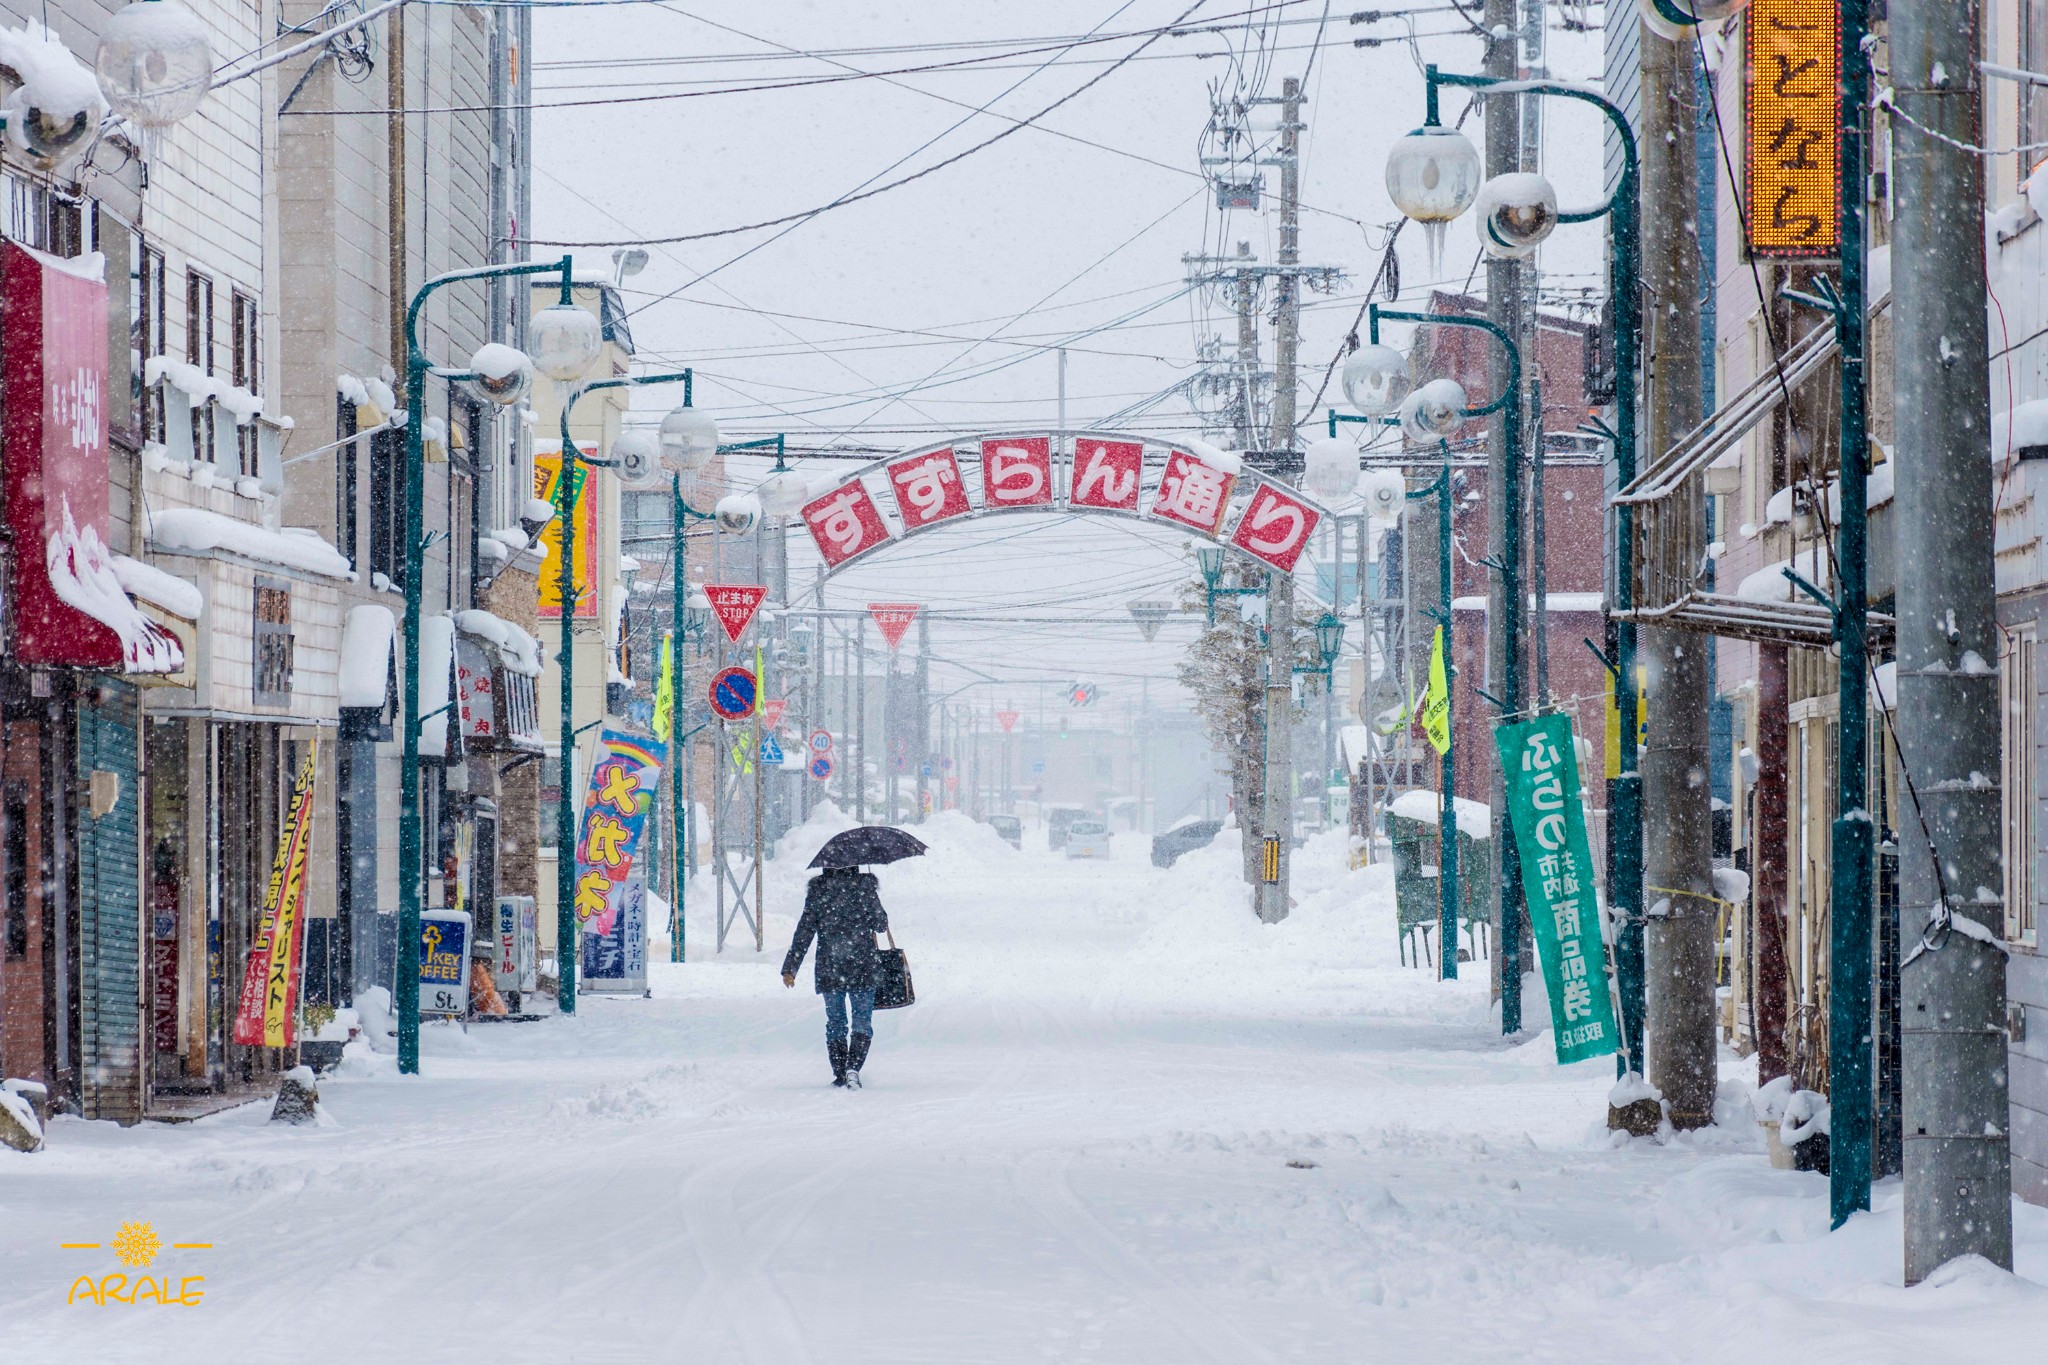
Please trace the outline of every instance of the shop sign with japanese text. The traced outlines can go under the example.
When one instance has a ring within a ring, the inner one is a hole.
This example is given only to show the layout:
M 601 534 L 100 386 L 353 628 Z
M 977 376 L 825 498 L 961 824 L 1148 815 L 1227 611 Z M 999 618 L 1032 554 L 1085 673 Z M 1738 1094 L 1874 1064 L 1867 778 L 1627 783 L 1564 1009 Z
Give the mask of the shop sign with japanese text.
M 1595 889 L 1597 876 L 1587 836 L 1570 716 L 1554 714 L 1497 727 L 1495 737 L 1505 780 L 1508 816 L 1522 863 L 1528 913 L 1549 996 L 1558 1062 L 1567 1063 L 1616 1052 L 1618 1040 Z

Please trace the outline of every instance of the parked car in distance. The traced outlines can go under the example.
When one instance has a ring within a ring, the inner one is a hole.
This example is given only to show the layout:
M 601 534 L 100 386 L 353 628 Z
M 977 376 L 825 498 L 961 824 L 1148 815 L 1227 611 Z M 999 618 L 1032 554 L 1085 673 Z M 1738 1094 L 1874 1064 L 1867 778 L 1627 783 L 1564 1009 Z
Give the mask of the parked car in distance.
M 1067 828 L 1065 843 L 1068 858 L 1112 858 L 1111 833 L 1106 823 L 1098 820 L 1076 820 Z
M 1150 857 L 1155 867 L 1164 868 L 1171 867 L 1180 856 L 1210 844 L 1221 830 L 1223 821 L 1215 819 L 1187 820 L 1154 837 Z
M 990 815 L 986 821 L 994 831 L 1013 847 L 1021 849 L 1022 822 L 1016 815 Z
M 1066 806 L 1057 806 L 1047 809 L 1046 820 L 1048 848 L 1056 851 L 1066 844 L 1071 825 L 1086 818 L 1086 813 L 1078 807 Z

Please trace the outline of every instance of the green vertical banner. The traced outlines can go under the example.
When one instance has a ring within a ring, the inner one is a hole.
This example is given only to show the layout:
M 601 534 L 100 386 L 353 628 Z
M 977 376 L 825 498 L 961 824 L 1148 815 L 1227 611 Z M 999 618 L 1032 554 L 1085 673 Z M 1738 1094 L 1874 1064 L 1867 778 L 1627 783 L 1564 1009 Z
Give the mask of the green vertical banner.
M 1558 1062 L 1569 1063 L 1616 1052 L 1619 1040 L 1608 982 L 1608 967 L 1595 898 L 1596 874 L 1587 834 L 1570 716 L 1555 714 L 1496 727 L 1495 738 L 1505 779 L 1507 810 L 1521 858 L 1531 929 L 1541 958 L 1551 1009 Z

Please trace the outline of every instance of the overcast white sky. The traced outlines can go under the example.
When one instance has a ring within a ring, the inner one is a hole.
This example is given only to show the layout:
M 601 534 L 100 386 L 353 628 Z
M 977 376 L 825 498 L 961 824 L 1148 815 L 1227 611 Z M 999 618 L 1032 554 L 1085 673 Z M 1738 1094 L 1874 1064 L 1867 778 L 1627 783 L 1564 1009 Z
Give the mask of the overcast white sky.
M 1241 239 L 1271 261 L 1277 224 L 1272 212 L 1219 214 L 1196 162 L 1213 86 L 1278 94 L 1282 76 L 1307 75 L 1302 259 L 1341 267 L 1350 278 L 1331 296 L 1313 296 L 1302 323 L 1303 415 L 1376 270 L 1395 212 L 1383 189 L 1386 148 L 1422 117 L 1422 76 L 1404 36 L 1412 20 L 1423 58 L 1451 70 L 1476 70 L 1481 46 L 1446 0 L 1416 0 L 1411 18 L 1359 25 L 1319 0 L 1204 0 L 1183 25 L 1225 30 L 1160 38 L 1118 69 L 1144 36 L 1073 44 L 1079 36 L 1124 34 L 1175 24 L 1192 0 L 1045 0 L 1029 6 L 961 0 L 943 5 L 685 0 L 536 12 L 535 98 L 543 105 L 696 92 L 687 98 L 537 110 L 534 237 L 603 241 L 707 232 L 798 212 L 943 161 L 1103 77 L 1037 124 L 901 189 L 789 226 L 658 248 L 625 292 L 642 361 L 693 366 L 698 404 L 717 413 L 728 440 L 787 431 L 793 446 L 866 445 L 892 451 L 956 435 L 1056 420 L 1056 345 L 1068 345 L 1068 425 L 1099 422 L 1187 377 L 1200 335 L 1230 328 L 1220 304 L 1184 294 L 1182 254 L 1233 249 Z M 1000 519 L 922 537 L 833 578 L 829 604 L 916 599 L 941 608 L 1111 617 L 1110 626 L 940 627 L 933 648 L 1004 676 L 1092 678 L 1111 707 L 1138 691 L 1140 677 L 1169 678 L 1192 626 L 1175 623 L 1145 647 L 1125 612 L 1130 599 L 1171 596 L 1186 571 L 1181 539 L 1118 520 Z M 1549 101 L 1545 164 L 1567 205 L 1596 197 L 1601 129 L 1591 109 Z M 1467 219 L 1453 227 L 1442 271 L 1433 279 L 1417 232 L 1401 237 L 1403 304 L 1419 304 L 1432 283 L 1464 288 L 1478 251 Z M 1597 285 L 1600 232 L 1565 228 L 1542 253 L 1547 287 Z M 1550 32 L 1550 67 L 1563 78 L 1597 78 L 1600 35 Z M 728 88 L 969 61 L 955 69 L 738 93 Z M 1189 407 L 1176 397 L 1134 420 L 1150 431 L 1197 433 Z M 807 583 L 815 556 L 799 534 L 794 577 Z M 580 265 L 610 267 L 609 248 L 578 250 Z M 760 466 L 734 460 L 737 485 L 757 479 Z M 1359 36 L 1403 39 L 1373 50 L 1353 47 Z

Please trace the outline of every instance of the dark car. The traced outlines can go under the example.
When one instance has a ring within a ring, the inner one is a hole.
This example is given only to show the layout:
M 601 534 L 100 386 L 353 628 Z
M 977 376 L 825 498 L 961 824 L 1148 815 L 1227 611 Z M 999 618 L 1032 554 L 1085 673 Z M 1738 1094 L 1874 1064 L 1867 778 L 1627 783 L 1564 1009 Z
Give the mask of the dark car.
M 1172 866 L 1177 859 L 1187 853 L 1206 846 L 1215 838 L 1222 828 L 1222 820 L 1207 819 L 1185 822 L 1155 837 L 1152 843 L 1151 859 L 1154 866 L 1164 868 Z
M 1021 849 L 1021 838 L 1022 826 L 1021 821 L 1016 815 L 990 815 L 986 821 L 994 831 L 1013 847 Z

